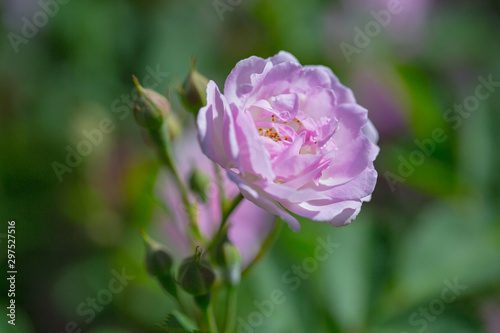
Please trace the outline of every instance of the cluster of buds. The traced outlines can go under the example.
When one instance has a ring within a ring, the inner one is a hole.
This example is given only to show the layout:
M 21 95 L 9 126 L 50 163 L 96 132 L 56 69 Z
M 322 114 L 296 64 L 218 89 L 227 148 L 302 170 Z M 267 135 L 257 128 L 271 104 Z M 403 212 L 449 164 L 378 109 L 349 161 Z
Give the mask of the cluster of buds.
M 176 299 L 184 309 L 184 302 L 189 295 L 199 309 L 208 319 L 210 310 L 212 289 L 216 281 L 232 287 L 239 285 L 242 268 L 242 258 L 238 249 L 228 240 L 226 228 L 222 234 L 207 245 L 208 251 L 204 252 L 197 246 L 193 255 L 181 261 L 178 265 L 165 247 L 152 239 L 142 229 L 141 232 L 146 248 L 145 260 L 147 272 L 156 279 L 165 291 Z M 142 87 L 134 75 L 133 79 L 137 89 L 137 95 L 133 111 L 136 122 L 149 133 L 150 138 L 157 147 L 161 159 L 172 173 L 179 186 L 184 203 L 189 211 L 197 208 L 197 202 L 192 202 L 185 186 L 177 173 L 171 142 L 179 134 L 180 128 L 176 115 L 172 109 L 168 98 L 152 90 Z M 196 60 L 192 58 L 190 72 L 183 84 L 177 83 L 177 90 L 184 108 L 196 117 L 198 112 L 206 103 L 208 79 L 199 73 L 196 69 Z M 206 203 L 210 181 L 209 177 L 200 170 L 195 169 L 190 175 L 188 185 L 190 190 L 200 202 Z M 192 222 L 193 226 L 193 234 L 197 240 L 203 240 L 196 232 L 196 214 L 189 214 L 195 217 Z M 213 321 L 206 319 L 207 324 L 201 326 L 215 332 Z M 193 311 L 184 311 L 188 313 Z
M 215 272 L 210 263 L 201 257 L 202 251 L 197 247 L 194 255 L 183 260 L 178 269 L 177 280 L 174 277 L 174 262 L 172 257 L 164 246 L 150 238 L 142 228 L 140 231 L 146 247 L 145 263 L 147 272 L 153 277 L 157 278 L 162 287 L 171 295 L 177 298 L 177 285 L 181 287 L 185 292 L 194 296 L 202 296 L 208 294 L 215 281 Z
M 215 272 L 208 262 L 202 258 L 201 250 L 197 247 L 194 256 L 185 259 L 181 264 L 178 271 L 177 282 L 174 278 L 173 269 L 173 259 L 162 245 L 154 241 L 143 230 L 141 231 L 146 247 L 146 266 L 149 274 L 156 277 L 165 290 L 170 294 L 177 297 L 177 285 L 190 294 L 197 297 L 208 294 L 215 280 Z M 177 118 L 172 110 L 168 98 L 150 89 L 142 87 L 134 75 L 133 80 L 137 90 L 137 94 L 133 111 L 134 117 L 138 125 L 147 130 L 153 140 L 158 146 L 163 161 L 174 171 L 170 141 L 176 137 L 180 129 Z M 190 71 L 182 86 L 179 83 L 177 89 L 185 108 L 196 116 L 199 109 L 206 104 L 206 90 L 209 80 L 196 70 L 196 60 L 192 57 Z M 189 182 L 190 189 L 205 203 L 207 197 L 206 193 L 210 182 L 209 178 L 199 170 L 195 170 L 191 175 Z
M 168 133 L 171 139 L 179 135 L 181 128 L 176 114 L 172 111 L 169 99 L 155 91 L 141 86 L 136 76 L 132 76 L 135 85 L 137 90 L 137 94 L 133 110 L 134 118 L 138 125 L 150 131 L 158 130 L 165 124 Z M 183 84 L 177 84 L 177 89 L 182 103 L 185 109 L 196 116 L 200 108 L 206 105 L 206 90 L 208 83 L 208 79 L 196 70 L 196 59 L 192 57 L 190 71 Z
M 194 255 L 184 259 L 180 264 L 176 274 L 174 272 L 174 261 L 168 251 L 164 246 L 150 238 L 142 228 L 140 231 L 146 247 L 146 253 L 145 260 L 147 272 L 158 280 L 162 287 L 171 295 L 177 298 L 177 286 L 190 295 L 195 296 L 197 301 L 208 296 L 217 276 L 214 268 L 207 259 L 202 256 L 202 250 L 197 245 Z M 242 260 L 241 255 L 237 247 L 228 240 L 226 235 L 214 248 L 212 255 L 213 262 L 220 271 L 219 275 L 224 282 L 234 286 L 238 285 L 241 277 Z M 175 274 L 178 278 L 174 278 Z
M 140 126 L 150 130 L 159 128 L 166 121 L 174 115 L 171 111 L 171 106 L 168 98 L 150 89 L 142 87 L 136 77 L 132 76 L 135 85 L 137 90 L 137 95 L 133 111 L 134 117 L 136 121 Z M 196 116 L 200 108 L 206 105 L 206 90 L 209 80 L 196 70 L 196 59 L 192 57 L 190 71 L 183 84 L 177 83 L 177 90 L 181 100 L 185 108 Z

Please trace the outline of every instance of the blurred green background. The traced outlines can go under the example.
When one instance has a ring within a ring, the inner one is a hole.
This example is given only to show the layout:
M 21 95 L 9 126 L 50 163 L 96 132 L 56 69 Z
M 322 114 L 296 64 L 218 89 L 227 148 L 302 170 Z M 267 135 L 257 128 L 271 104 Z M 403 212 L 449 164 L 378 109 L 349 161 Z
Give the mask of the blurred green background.
M 240 1 L 186 0 L 59 1 L 54 15 L 40 15 L 45 0 L 5 0 L 1 3 L 0 50 L 0 255 L 2 270 L 0 282 L 0 332 L 69 332 L 110 333 L 151 331 L 175 305 L 146 273 L 143 264 L 143 247 L 136 228 L 155 229 L 160 204 L 152 193 L 159 167 L 129 112 L 127 101 L 133 88 L 131 74 L 144 79 L 151 71 L 160 70 L 155 90 L 162 93 L 187 74 L 191 54 L 198 58 L 198 70 L 221 85 L 236 62 L 251 55 L 267 57 L 286 49 L 304 64 L 323 64 L 332 68 L 344 84 L 351 87 L 379 130 L 381 152 L 375 164 L 380 176 L 371 203 L 365 204 L 356 222 L 340 229 L 304 220 L 299 234 L 286 228 L 272 251 L 243 282 L 238 314 L 245 320 L 257 309 L 255 303 L 269 299 L 273 289 L 283 290 L 286 299 L 255 327 L 241 328 L 241 332 L 344 332 L 354 333 L 453 332 L 500 332 L 500 98 L 498 86 L 470 112 L 454 113 L 454 105 L 473 101 L 479 76 L 500 82 L 500 1 L 402 0 L 403 12 L 393 16 L 385 28 L 376 22 L 371 10 L 379 11 L 388 7 L 384 1 L 340 0 L 244 0 Z M 97 128 L 104 117 L 110 119 L 114 129 L 59 181 L 52 165 L 54 161 L 65 163 L 68 145 L 74 148 L 85 138 L 81 131 Z M 6 236 L 8 220 L 16 220 L 16 306 L 16 327 L 7 324 Z M 111 278 L 123 269 L 135 278 L 91 319 L 79 314 L 78 306 L 107 286 Z M 295 265 L 302 265 L 315 251 L 319 236 L 339 244 L 335 252 L 297 283 L 286 283 L 282 277 Z M 356 29 L 373 29 L 348 62 L 340 46 L 342 42 L 355 46 Z M 442 130 L 447 140 L 433 143 L 432 153 L 426 156 L 415 140 L 428 142 L 436 128 Z M 451 302 L 442 302 L 447 281 L 465 286 Z M 178 99 L 172 95 L 172 106 L 179 107 Z M 26 20 L 39 24 L 30 28 Z

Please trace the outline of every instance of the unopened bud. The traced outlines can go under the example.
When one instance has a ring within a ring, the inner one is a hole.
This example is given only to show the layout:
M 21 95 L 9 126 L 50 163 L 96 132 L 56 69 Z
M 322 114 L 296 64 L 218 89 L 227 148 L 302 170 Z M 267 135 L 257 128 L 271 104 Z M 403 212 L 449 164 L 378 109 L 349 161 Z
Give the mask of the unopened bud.
M 198 246 L 196 249 L 195 255 L 184 260 L 179 267 L 178 282 L 185 291 L 195 296 L 199 296 L 208 294 L 215 280 L 215 274 L 213 269 L 207 261 L 201 258 L 201 251 Z
M 161 127 L 164 121 L 164 119 L 170 112 L 170 104 L 165 97 L 153 90 L 142 87 L 137 78 L 133 75 L 133 79 L 137 89 L 137 96 L 133 110 L 134 118 L 139 125 L 150 130 L 155 130 Z
M 189 179 L 189 185 L 192 191 L 198 195 L 204 203 L 207 201 L 207 190 L 210 184 L 210 180 L 208 176 L 200 171 L 196 169 L 195 169 L 192 173 Z
M 206 91 L 209 80 L 201 74 L 196 70 L 196 60 L 193 56 L 191 59 L 191 67 L 190 72 L 188 76 L 183 83 L 182 87 L 179 87 L 179 92 L 183 103 L 187 110 L 194 114 L 196 116 L 200 108 L 201 108 L 207 104 L 207 95 Z
M 173 262 L 172 258 L 164 246 L 150 238 L 144 230 L 140 229 L 141 234 L 146 246 L 146 257 L 145 259 L 147 272 L 151 275 L 156 277 L 164 288 L 172 295 L 176 295 L 177 292 L 174 280 L 171 273 Z

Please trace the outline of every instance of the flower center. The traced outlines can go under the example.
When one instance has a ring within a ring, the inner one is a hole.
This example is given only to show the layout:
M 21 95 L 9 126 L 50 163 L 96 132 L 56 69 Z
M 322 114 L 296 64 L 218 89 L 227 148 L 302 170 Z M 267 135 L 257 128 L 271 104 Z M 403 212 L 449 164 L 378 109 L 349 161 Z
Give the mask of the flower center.
M 302 123 L 296 117 L 290 121 L 283 121 L 278 117 L 273 114 L 271 116 L 267 117 L 260 118 L 258 122 L 259 126 L 257 128 L 260 136 L 269 138 L 276 142 L 287 141 L 292 142 L 294 136 L 302 127 Z
M 258 130 L 260 136 L 267 137 L 271 139 L 276 142 L 286 141 L 290 141 L 288 136 L 282 137 L 276 127 L 259 127 Z

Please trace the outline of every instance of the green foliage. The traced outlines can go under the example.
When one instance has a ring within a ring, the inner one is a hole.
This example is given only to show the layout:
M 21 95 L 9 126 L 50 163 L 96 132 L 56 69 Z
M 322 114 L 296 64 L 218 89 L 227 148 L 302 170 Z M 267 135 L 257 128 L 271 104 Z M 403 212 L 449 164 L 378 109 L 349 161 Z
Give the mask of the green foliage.
M 197 330 L 187 330 L 181 323 L 177 318 L 176 313 L 171 313 L 173 314 L 168 314 L 165 319 L 163 324 L 160 324 L 159 327 L 163 330 L 168 333 L 204 333 L 204 332 Z

